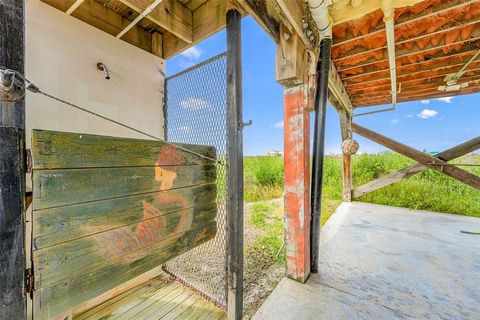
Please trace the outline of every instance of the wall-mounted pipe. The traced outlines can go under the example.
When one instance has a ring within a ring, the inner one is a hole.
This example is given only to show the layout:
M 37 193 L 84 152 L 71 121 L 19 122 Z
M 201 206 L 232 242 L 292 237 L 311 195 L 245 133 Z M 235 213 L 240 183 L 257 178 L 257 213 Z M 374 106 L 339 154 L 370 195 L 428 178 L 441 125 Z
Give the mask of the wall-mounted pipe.
M 319 241 L 321 213 L 321 204 L 323 169 L 325 122 L 326 106 L 328 94 L 328 84 L 331 59 L 332 31 L 332 20 L 328 8 L 332 4 L 332 0 L 309 0 L 308 2 L 312 17 L 316 24 L 319 34 L 321 40 L 320 45 L 320 58 L 317 65 L 317 81 L 315 103 L 315 118 L 313 142 L 313 159 L 312 163 L 311 196 L 310 223 L 311 226 L 310 235 L 310 270 L 313 274 L 318 272 Z
M 311 12 L 312 17 L 316 24 L 320 34 L 320 38 L 332 38 L 332 19 L 329 13 L 328 8 L 332 4 L 332 0 L 308 0 L 308 4 Z

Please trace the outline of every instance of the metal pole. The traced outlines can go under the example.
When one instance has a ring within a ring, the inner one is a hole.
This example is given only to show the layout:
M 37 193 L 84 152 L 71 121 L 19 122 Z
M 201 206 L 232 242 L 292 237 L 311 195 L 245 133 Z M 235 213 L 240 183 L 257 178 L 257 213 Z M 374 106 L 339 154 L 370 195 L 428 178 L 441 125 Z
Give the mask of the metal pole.
M 24 218 L 25 184 L 24 162 L 25 122 L 25 105 L 22 97 L 24 92 L 19 96 L 12 94 L 13 89 L 20 90 L 24 82 L 10 77 L 9 79 L 3 78 L 0 84 L 0 133 L 0 319 L 26 319 L 26 302 L 24 291 L 25 258 L 24 235 Z M 24 0 L 0 0 L 0 67 L 16 70 L 23 73 L 24 67 Z
M 311 273 L 318 273 L 318 260 L 319 240 L 321 213 L 322 183 L 323 173 L 324 142 L 325 130 L 326 107 L 328 91 L 328 79 L 330 63 L 330 56 L 332 39 L 328 38 L 324 38 L 321 42 L 320 60 L 317 67 L 318 76 L 317 77 L 317 90 L 315 102 L 315 120 L 314 129 L 313 152 L 311 195 L 311 229 L 310 237 L 311 245 Z
M 227 167 L 227 210 L 227 235 L 228 239 L 227 248 L 227 289 L 228 319 L 241 320 L 243 308 L 243 145 L 242 90 L 242 67 L 241 44 L 241 15 L 237 10 L 233 9 L 227 12 L 226 20 L 227 24 L 227 150 L 228 154 Z

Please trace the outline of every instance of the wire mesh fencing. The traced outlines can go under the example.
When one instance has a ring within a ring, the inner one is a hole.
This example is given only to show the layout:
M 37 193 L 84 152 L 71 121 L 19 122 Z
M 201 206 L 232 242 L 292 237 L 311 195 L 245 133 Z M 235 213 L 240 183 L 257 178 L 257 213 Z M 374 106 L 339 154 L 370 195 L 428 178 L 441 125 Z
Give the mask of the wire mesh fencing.
M 216 147 L 218 159 L 225 163 L 227 155 L 226 150 L 226 54 L 223 53 L 166 79 L 166 101 L 164 106 L 165 124 L 165 136 L 168 142 L 208 145 Z M 218 208 L 217 223 L 217 234 L 215 238 L 180 256 L 168 262 L 163 268 L 166 272 L 176 277 L 180 281 L 202 293 L 208 298 L 221 306 L 226 307 L 226 225 L 227 177 L 225 165 L 217 163 L 217 204 Z

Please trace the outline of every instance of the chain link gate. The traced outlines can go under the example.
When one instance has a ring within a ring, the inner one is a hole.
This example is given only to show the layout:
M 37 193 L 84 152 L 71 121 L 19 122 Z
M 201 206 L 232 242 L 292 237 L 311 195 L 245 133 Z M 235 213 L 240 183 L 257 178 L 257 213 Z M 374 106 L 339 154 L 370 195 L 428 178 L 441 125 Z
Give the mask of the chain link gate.
M 165 132 L 165 137 L 168 142 L 172 142 L 215 146 L 217 150 L 217 158 L 222 162 L 217 164 L 217 204 L 218 208 L 217 225 L 217 234 L 215 238 L 196 248 L 170 261 L 164 266 L 164 270 L 175 277 L 180 281 L 195 289 L 220 306 L 226 308 L 226 209 L 227 194 L 226 151 L 227 134 L 226 121 L 226 54 L 223 53 L 190 68 L 167 78 L 165 85 L 166 89 L 165 93 L 166 101 L 164 106 Z

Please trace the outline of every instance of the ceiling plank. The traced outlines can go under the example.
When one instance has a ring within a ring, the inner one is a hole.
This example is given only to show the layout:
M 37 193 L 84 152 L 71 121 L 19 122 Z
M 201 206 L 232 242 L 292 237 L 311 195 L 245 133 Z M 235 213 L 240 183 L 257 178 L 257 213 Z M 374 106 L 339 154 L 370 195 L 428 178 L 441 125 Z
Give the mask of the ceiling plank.
M 448 54 L 456 45 L 474 41 L 480 40 L 480 22 L 473 25 L 459 28 L 456 32 L 452 33 L 439 34 L 425 37 L 422 43 L 417 42 L 413 43 L 409 46 L 404 45 L 400 46 L 396 45 L 396 59 L 403 57 L 420 53 L 424 53 L 430 50 L 444 49 L 444 55 Z M 384 61 L 388 61 L 388 50 L 384 49 L 379 49 L 374 52 L 363 54 L 360 56 L 355 57 L 338 61 L 334 60 L 335 65 L 341 70 L 346 70 L 352 67 L 365 66 L 371 64 L 375 64 Z
M 72 14 L 72 16 L 103 31 L 112 35 L 115 36 L 128 25 L 131 21 L 125 18 L 94 0 L 85 0 L 82 5 L 77 8 Z M 146 51 L 151 52 L 151 34 L 145 30 L 137 26 L 134 27 L 121 39 L 127 42 Z M 63 0 L 40 0 L 64 12 L 72 5 Z
M 436 76 L 444 77 L 449 74 L 453 74 L 461 70 L 465 63 L 462 63 L 454 65 L 441 67 L 442 68 L 430 69 L 426 70 L 417 72 L 407 73 L 397 77 L 397 82 L 401 84 L 402 88 L 408 82 L 420 79 L 429 78 Z M 385 88 L 390 85 L 390 78 L 380 80 L 366 81 L 361 83 L 357 83 L 346 87 L 350 95 L 355 94 L 358 92 L 365 92 L 371 90 L 375 87 L 375 90 L 382 90 L 382 88 Z M 474 67 L 480 65 L 480 62 L 474 62 L 469 65 L 467 71 L 471 70 Z
M 423 19 L 437 16 L 437 15 L 468 6 L 472 4 L 480 2 L 480 0 L 445 0 L 440 3 L 441 4 L 435 3 L 435 5 L 430 7 L 425 10 L 421 10 L 417 13 L 403 14 L 395 18 L 395 27 L 401 27 L 408 24 L 417 22 Z M 334 42 L 331 49 L 343 45 L 349 42 L 358 40 L 366 35 L 364 32 L 354 33 L 349 30 L 354 24 L 354 22 L 350 21 L 333 27 L 334 38 Z M 385 27 L 384 23 L 378 23 L 372 30 L 368 30 L 368 36 L 382 35 L 385 34 Z M 379 11 L 382 19 L 383 17 L 383 12 Z
M 85 1 L 83 0 L 76 0 L 76 2 L 65 12 L 69 15 L 70 15 Z
M 456 31 L 461 28 L 480 23 L 480 10 L 477 10 L 479 15 L 469 19 L 461 20 L 461 24 L 456 20 L 449 20 L 450 23 L 440 26 L 435 31 L 431 32 L 431 29 L 427 29 L 419 34 L 411 33 L 402 40 L 399 41 L 398 36 L 399 31 L 395 27 L 396 40 L 396 47 L 402 47 L 402 45 L 409 47 L 413 47 L 416 42 L 421 42 L 426 38 L 436 35 L 449 34 Z M 332 55 L 335 61 L 339 61 L 352 58 L 367 53 L 372 53 L 379 49 L 387 50 L 386 37 L 381 37 L 371 41 L 371 44 L 364 46 L 364 44 L 368 43 L 370 37 L 367 36 L 363 39 L 362 44 L 356 45 L 347 49 L 343 49 L 343 47 L 337 47 L 337 51 L 332 50 Z M 380 45 L 373 48 L 369 47 L 374 43 Z
M 444 97 L 449 97 L 458 95 L 462 95 L 476 93 L 480 92 L 480 85 L 471 86 L 454 92 L 445 92 L 432 90 L 432 92 L 425 93 L 421 94 L 412 95 L 407 97 L 399 97 L 396 102 L 407 102 L 415 100 L 430 99 L 434 99 Z M 381 105 L 386 104 L 390 104 L 390 101 L 385 97 L 379 97 L 378 99 L 358 100 L 354 100 L 356 108 L 368 107 Z M 435 94 L 436 91 L 439 94 Z
M 192 42 L 187 42 L 177 37 L 168 31 L 163 34 L 163 50 L 164 58 L 167 59 L 189 48 L 194 44 L 223 29 L 226 24 L 226 11 L 225 13 L 226 4 L 226 0 L 209 0 L 203 4 L 194 11 L 192 16 L 193 36 Z
M 161 4 L 152 11 L 146 18 L 187 43 L 193 43 L 193 28 L 192 30 L 193 22 L 192 11 L 191 11 L 176 0 L 164 0 Z M 152 2 L 152 0 L 118 0 L 138 13 L 142 13 Z

